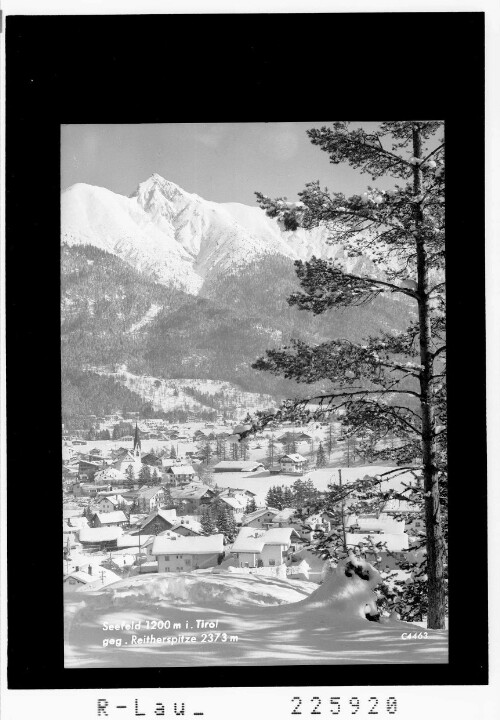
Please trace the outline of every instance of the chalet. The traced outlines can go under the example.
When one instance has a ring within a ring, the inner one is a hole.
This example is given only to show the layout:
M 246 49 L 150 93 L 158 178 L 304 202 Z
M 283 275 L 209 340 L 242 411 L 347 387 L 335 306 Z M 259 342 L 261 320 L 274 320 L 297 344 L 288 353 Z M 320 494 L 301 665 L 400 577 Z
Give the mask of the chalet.
M 177 538 L 160 536 L 156 537 L 153 543 L 152 554 L 158 559 L 158 572 L 178 572 L 209 568 L 217 565 L 223 554 L 223 541 L 224 537 L 221 533 L 209 536 L 189 537 L 178 536 Z
M 111 584 L 120 580 L 120 576 L 106 568 L 89 565 L 88 571 L 80 570 L 76 570 L 68 574 L 64 577 L 63 584 L 64 591 L 73 591 L 88 587 L 88 589 L 98 589 L 106 585 Z
M 188 483 L 193 481 L 195 477 L 195 471 L 191 465 L 174 465 L 167 469 L 167 473 L 173 476 L 175 484 L 182 483 Z
M 112 467 L 106 467 L 95 474 L 94 479 L 95 485 L 115 485 L 115 486 L 123 484 L 127 480 L 125 473 L 121 472 L 118 468 Z
M 203 534 L 203 529 L 201 523 L 193 518 L 187 517 L 181 517 L 178 523 L 177 523 L 172 526 L 171 531 L 180 535 L 187 536 L 199 536 Z
M 235 558 L 239 567 L 277 566 L 283 564 L 290 554 L 296 550 L 297 544 L 292 545 L 292 538 L 299 543 L 300 539 L 293 528 L 275 528 L 264 531 L 248 527 L 242 527 L 231 549 L 231 553 Z
M 238 523 L 240 523 L 244 515 L 248 500 L 245 496 L 219 495 L 214 502 L 218 505 L 223 507 L 230 512 L 234 520 Z
M 210 504 L 215 495 L 215 491 L 208 486 L 198 483 L 191 483 L 190 485 L 180 488 L 173 488 L 170 492 L 172 498 L 179 506 L 182 510 L 182 514 L 199 514 L 203 506 Z
M 127 516 L 120 509 L 108 512 L 98 512 L 94 513 L 91 519 L 92 528 L 109 527 L 122 527 L 128 524 Z
M 113 526 L 100 526 L 102 527 L 82 528 L 79 532 L 79 540 L 83 547 L 87 549 L 109 549 L 116 548 L 117 544 L 117 539 L 123 534 L 123 530 L 121 527 Z
M 151 467 L 162 467 L 162 460 L 163 459 L 152 453 L 148 453 L 143 455 L 141 459 L 142 463 Z
M 160 506 L 163 500 L 163 490 L 161 486 L 156 486 L 152 487 L 147 487 L 140 490 L 135 494 L 135 503 L 137 508 L 144 512 L 149 512 L 154 511 L 154 509 Z
M 281 457 L 280 460 L 281 471 L 286 474 L 297 475 L 302 475 L 305 471 L 307 462 L 306 458 L 298 453 L 291 453 Z
M 272 508 L 262 508 L 246 515 L 242 519 L 242 525 L 247 527 L 256 528 L 264 528 L 268 529 L 271 525 L 273 519 L 279 512 L 279 510 Z
M 92 481 L 97 473 L 103 468 L 104 464 L 102 460 L 98 462 L 93 462 L 81 459 L 78 464 L 78 477 L 80 481 Z
M 117 510 L 126 505 L 131 505 L 130 501 L 117 494 L 110 495 L 106 495 L 100 496 L 98 493 L 97 500 L 98 511 L 102 513 L 109 513 Z
M 221 472 L 254 472 L 261 469 L 264 470 L 264 464 L 253 461 L 233 460 L 231 461 L 222 461 L 214 466 L 214 472 L 218 473 Z
M 166 530 L 170 530 L 177 522 L 176 509 L 163 510 L 157 508 L 152 512 L 143 520 L 138 529 L 133 531 L 134 535 L 142 534 L 157 535 Z

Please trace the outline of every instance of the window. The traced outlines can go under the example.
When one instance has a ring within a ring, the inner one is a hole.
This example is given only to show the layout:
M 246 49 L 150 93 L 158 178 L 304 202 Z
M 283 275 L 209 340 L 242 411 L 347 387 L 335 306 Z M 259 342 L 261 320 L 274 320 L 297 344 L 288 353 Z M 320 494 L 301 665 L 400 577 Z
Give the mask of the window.
M 190 566 L 191 564 L 191 559 L 187 558 L 186 557 L 185 562 L 186 566 Z
M 164 558 L 165 561 L 170 560 L 170 556 L 169 555 L 165 555 Z
M 269 562 L 269 566 L 275 566 L 276 563 L 274 559 L 270 559 Z

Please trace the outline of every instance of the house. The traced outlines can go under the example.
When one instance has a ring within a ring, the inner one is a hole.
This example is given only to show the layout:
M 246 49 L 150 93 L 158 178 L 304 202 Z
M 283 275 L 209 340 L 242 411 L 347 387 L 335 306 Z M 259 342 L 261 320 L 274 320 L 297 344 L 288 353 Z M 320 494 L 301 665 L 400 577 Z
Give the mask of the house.
M 396 519 L 385 513 L 374 514 L 354 515 L 348 516 L 345 520 L 345 526 L 351 531 L 355 533 L 380 533 L 399 534 L 403 533 L 405 529 L 405 525 L 404 521 Z
M 92 481 L 97 472 L 102 469 L 104 463 L 102 460 L 99 462 L 93 462 L 81 459 L 78 464 L 78 477 L 80 481 Z
M 240 524 L 244 515 L 248 500 L 246 496 L 219 495 L 215 498 L 214 503 L 227 509 L 231 514 L 236 522 Z
M 187 536 L 198 536 L 202 535 L 203 531 L 202 524 L 198 520 L 186 516 L 181 518 L 177 523 L 172 526 L 171 531 L 180 535 Z
M 176 509 L 164 510 L 157 508 L 152 512 L 143 520 L 138 529 L 133 532 L 134 535 L 145 534 L 157 535 L 166 530 L 170 530 L 177 521 Z
M 358 552 L 370 562 L 377 562 L 381 563 L 382 567 L 395 568 L 397 561 L 405 558 L 409 550 L 409 537 L 404 533 L 395 534 L 391 533 L 346 533 L 346 544 L 348 549 L 352 549 Z M 378 543 L 382 543 L 383 547 L 377 547 Z
M 160 506 L 163 501 L 163 488 L 160 486 L 155 486 L 153 487 L 147 487 L 140 490 L 135 494 L 135 503 L 137 508 L 144 512 L 151 512 L 156 508 Z
M 162 460 L 163 459 L 152 453 L 148 453 L 143 455 L 141 459 L 142 463 L 151 467 L 162 467 Z
M 425 532 L 425 523 L 423 509 L 420 504 L 403 499 L 393 498 L 385 503 L 382 509 L 383 513 L 393 518 L 403 521 L 407 532 L 419 534 Z
M 123 505 L 125 502 L 124 498 L 120 495 L 107 495 L 100 497 L 98 496 L 97 504 L 99 512 L 104 513 L 110 513 L 119 509 L 120 505 Z
M 171 465 L 167 470 L 167 474 L 172 475 L 174 484 L 179 484 L 188 483 L 193 481 L 195 477 L 195 471 L 191 465 Z
M 64 591 L 72 591 L 79 590 L 86 588 L 90 590 L 94 589 L 98 589 L 104 586 L 111 584 L 120 580 L 120 576 L 108 569 L 103 567 L 89 565 L 87 573 L 85 570 L 76 570 L 66 575 L 63 580 L 63 587 Z
M 218 473 L 221 472 L 254 472 L 261 469 L 264 469 L 264 464 L 253 461 L 232 460 L 230 461 L 222 461 L 214 466 L 214 472 Z
M 280 457 L 280 461 L 281 471 L 284 473 L 294 475 L 302 475 L 305 471 L 307 462 L 306 458 L 298 453 L 292 453 Z
M 177 572 L 208 568 L 216 566 L 223 555 L 223 533 L 209 536 L 189 537 L 177 536 L 177 538 L 162 536 L 156 537 L 153 543 L 152 554 L 158 559 L 158 572 Z
M 269 528 L 274 518 L 279 512 L 279 510 L 272 508 L 262 508 L 245 515 L 242 519 L 242 525 L 253 528 Z
M 91 520 L 93 528 L 106 527 L 122 527 L 128 524 L 128 519 L 121 509 L 109 512 L 100 512 L 94 513 Z
M 172 499 L 178 507 L 178 514 L 191 514 L 195 515 L 200 513 L 203 506 L 209 504 L 215 496 L 215 491 L 211 488 L 200 483 L 191 483 L 190 485 L 179 488 L 172 488 L 170 492 Z
M 235 557 L 238 567 L 274 566 L 283 564 L 290 554 L 297 549 L 297 544 L 292 545 L 292 539 L 300 544 L 298 535 L 293 528 L 275 528 L 264 531 L 248 527 L 242 527 L 231 549 L 231 554 Z
M 123 533 L 122 527 L 116 526 L 100 526 L 102 527 L 82 528 L 79 531 L 79 541 L 85 548 L 92 549 L 109 549 L 116 548 L 117 544 L 117 540 Z
M 94 485 L 120 485 L 124 483 L 127 479 L 125 474 L 118 469 L 114 467 L 108 467 L 101 470 L 95 474 L 94 479 Z

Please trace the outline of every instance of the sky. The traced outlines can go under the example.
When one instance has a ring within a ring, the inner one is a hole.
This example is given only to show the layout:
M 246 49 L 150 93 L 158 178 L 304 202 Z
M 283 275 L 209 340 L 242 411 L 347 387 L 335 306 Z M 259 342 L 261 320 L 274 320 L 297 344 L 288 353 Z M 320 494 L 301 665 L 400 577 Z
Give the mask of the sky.
M 318 180 L 332 191 L 341 191 L 348 195 L 363 192 L 372 179 L 344 165 L 330 164 L 327 153 L 312 144 L 306 134 L 306 129 L 331 125 L 330 121 L 316 122 L 109 124 L 64 125 L 61 129 L 61 188 L 65 189 L 74 183 L 81 182 L 103 187 L 123 195 L 131 195 L 138 185 L 155 172 L 187 191 L 216 202 L 237 202 L 256 206 L 255 190 L 272 197 L 283 196 L 294 201 L 307 182 Z M 368 130 L 376 123 L 359 123 Z

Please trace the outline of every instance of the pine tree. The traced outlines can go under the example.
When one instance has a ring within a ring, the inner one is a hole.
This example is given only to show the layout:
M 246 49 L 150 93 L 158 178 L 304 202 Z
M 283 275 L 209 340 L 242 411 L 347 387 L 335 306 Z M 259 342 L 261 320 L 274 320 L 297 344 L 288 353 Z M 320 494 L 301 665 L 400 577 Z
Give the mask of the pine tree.
M 217 530 L 224 535 L 227 542 L 233 542 L 236 536 L 236 524 L 232 514 L 225 506 L 221 506 L 218 511 L 216 522 Z
M 327 429 L 325 441 L 326 441 L 326 450 L 328 454 L 328 458 L 330 461 L 331 454 L 336 444 L 335 436 L 333 430 L 331 421 Z
M 284 487 L 282 497 L 283 507 L 293 507 L 294 505 L 294 494 L 290 487 Z
M 319 395 L 284 405 L 289 417 L 306 416 L 309 402 L 321 403 L 320 410 L 328 412 L 343 404 L 347 421 L 356 431 L 368 427 L 382 440 L 390 430 L 398 439 L 397 447 L 382 447 L 376 456 L 420 470 L 423 476 L 426 529 L 426 567 L 428 598 L 428 628 L 444 628 L 446 605 L 446 520 L 442 512 L 442 498 L 446 493 L 447 471 L 446 448 L 446 366 L 444 274 L 444 139 L 439 137 L 444 123 L 434 121 L 382 122 L 376 130 L 352 129 L 348 122 L 335 122 L 332 127 L 307 131 L 312 142 L 328 154 L 333 164 L 346 163 L 375 180 L 382 178 L 393 183 L 389 189 L 368 188 L 366 194 L 346 197 L 340 192 L 331 194 L 317 183 L 310 183 L 300 195 L 300 203 L 289 203 L 283 199 L 273 200 L 258 193 L 259 205 L 289 230 L 326 224 L 332 237 L 343 244 L 349 257 L 358 257 L 367 252 L 384 273 L 346 272 L 338 262 L 317 258 L 295 262 L 302 291 L 291 295 L 289 303 L 318 315 L 332 308 L 354 307 L 388 294 L 396 294 L 416 309 L 416 320 L 410 319 L 404 332 L 382 331 L 360 343 L 341 339 L 310 346 L 302 341 L 293 341 L 288 348 L 268 351 L 253 367 L 307 383 L 333 379 L 333 388 Z
M 247 439 L 242 439 L 240 443 L 240 456 L 242 460 L 246 460 L 248 459 L 249 451 L 249 444 Z
M 202 508 L 201 520 L 200 520 L 204 534 L 207 535 L 215 534 L 218 530 L 217 526 L 213 518 L 211 510 L 207 505 Z
M 267 447 L 266 456 L 271 466 L 275 464 L 276 447 L 275 442 L 275 437 L 273 433 L 269 439 Z
M 140 480 L 142 484 L 151 484 L 151 479 L 152 479 L 150 467 L 146 464 L 143 464 L 139 472 L 139 480 Z
M 211 457 L 211 447 L 209 442 L 206 442 L 205 446 L 204 447 L 204 461 L 207 466 L 209 462 Z
M 293 489 L 294 500 L 293 501 L 295 506 L 299 508 L 303 507 L 306 503 L 307 494 L 305 482 L 300 478 L 294 482 L 292 487 Z
M 249 514 L 255 512 L 257 508 L 256 503 L 254 497 L 250 497 L 247 501 L 245 510 L 245 514 Z
M 325 452 L 323 448 L 322 442 L 320 442 L 318 448 L 316 458 L 316 468 L 321 468 L 326 466 L 326 457 Z
M 176 459 L 176 457 L 177 457 L 175 448 L 173 444 L 171 444 L 170 453 L 170 459 Z
M 129 484 L 134 484 L 135 480 L 135 473 L 133 465 L 130 464 L 126 469 L 125 472 L 126 477 Z

